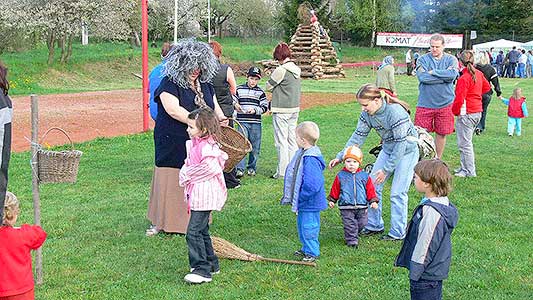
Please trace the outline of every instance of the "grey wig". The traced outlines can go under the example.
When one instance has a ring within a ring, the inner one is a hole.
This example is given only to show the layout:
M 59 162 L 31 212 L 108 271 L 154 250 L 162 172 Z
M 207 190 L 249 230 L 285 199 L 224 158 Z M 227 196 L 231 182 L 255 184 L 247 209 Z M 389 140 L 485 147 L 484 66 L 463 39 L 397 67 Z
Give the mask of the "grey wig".
M 211 81 L 218 71 L 219 64 L 210 46 L 206 43 L 197 41 L 193 38 L 179 40 L 176 44 L 175 43 L 165 58 L 163 73 L 163 75 L 169 77 L 170 80 L 182 88 L 190 88 L 189 77 L 195 70 L 199 69 L 200 71 L 199 81 L 203 83 Z

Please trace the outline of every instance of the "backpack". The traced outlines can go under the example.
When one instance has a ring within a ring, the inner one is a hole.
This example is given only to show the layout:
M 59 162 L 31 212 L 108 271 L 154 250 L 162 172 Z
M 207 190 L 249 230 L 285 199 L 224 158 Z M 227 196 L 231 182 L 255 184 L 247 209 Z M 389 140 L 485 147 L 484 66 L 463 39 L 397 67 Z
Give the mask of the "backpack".
M 419 160 L 426 159 L 431 159 L 435 158 L 436 154 L 436 148 L 433 136 L 429 134 L 427 130 L 419 126 L 414 126 L 418 134 L 418 138 L 417 141 L 419 149 Z

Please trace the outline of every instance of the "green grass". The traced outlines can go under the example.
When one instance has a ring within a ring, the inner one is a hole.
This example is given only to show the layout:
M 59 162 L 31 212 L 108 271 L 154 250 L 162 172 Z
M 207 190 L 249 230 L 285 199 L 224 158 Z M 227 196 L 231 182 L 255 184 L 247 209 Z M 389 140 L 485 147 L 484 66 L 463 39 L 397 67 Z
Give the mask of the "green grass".
M 8 78 L 11 86 L 10 95 L 17 95 L 69 93 L 81 92 L 141 88 L 142 82 L 131 73 L 142 74 L 141 49 L 132 47 L 125 43 L 108 43 L 83 45 L 73 44 L 73 54 L 69 63 L 63 64 L 57 62 L 60 50 L 56 48 L 56 62 L 51 65 L 46 64 L 48 52 L 47 48 L 43 46 L 26 52 L 1 54 L 0 58 L 9 68 Z M 244 39 L 240 38 L 226 38 L 218 40 L 223 46 L 223 61 L 232 64 L 244 64 L 244 70 L 255 61 L 272 58 L 272 51 L 279 41 L 275 39 L 265 38 Z M 381 61 L 385 55 L 394 55 L 399 62 L 403 61 L 402 50 L 389 50 L 378 48 L 372 49 L 368 48 L 352 47 L 344 43 L 339 54 L 344 62 L 350 62 L 376 60 Z M 150 69 L 160 62 L 159 54 L 160 48 L 149 48 L 149 65 Z M 337 90 L 341 87 L 346 87 L 342 80 L 323 81 L 326 85 L 324 90 L 328 92 L 331 87 Z M 349 76 L 370 74 L 369 68 L 348 71 Z M 310 91 L 322 91 L 322 85 L 314 83 L 303 87 L 310 86 Z M 244 76 L 237 80 L 244 82 Z
M 43 184 L 40 189 L 41 197 L 42 223 L 49 236 L 44 246 L 44 284 L 36 289 L 37 299 L 396 299 L 409 299 L 407 270 L 392 267 L 401 243 L 382 242 L 376 237 L 362 238 L 358 251 L 343 246 L 342 225 L 337 208 L 323 212 L 320 238 L 322 255 L 316 268 L 267 263 L 221 260 L 221 274 L 216 275 L 212 283 L 200 286 L 189 286 L 181 280 L 188 270 L 186 241 L 182 236 L 168 235 L 146 238 L 143 233 L 150 223 L 145 218 L 153 166 L 153 147 L 152 132 L 109 139 L 100 139 L 76 145 L 83 153 L 77 184 Z M 444 284 L 444 299 L 530 299 L 533 292 L 533 252 L 531 248 L 533 221 L 531 206 L 532 127 L 529 119 L 524 120 L 522 137 L 509 138 L 506 133 L 506 107 L 494 98 L 489 110 L 486 134 L 474 138 L 478 178 L 454 179 L 454 190 L 449 197 L 459 208 L 460 221 L 453 235 L 453 253 L 450 277 Z M 215 212 L 211 233 L 224 238 L 251 252 L 270 257 L 292 259 L 292 252 L 299 247 L 294 216 L 288 207 L 279 206 L 283 183 L 267 178 L 274 172 L 276 161 L 270 117 L 265 117 L 262 150 L 257 177 L 244 177 L 241 189 L 229 191 L 228 200 L 223 212 Z M 321 127 L 320 146 L 326 160 L 333 158 L 354 130 L 360 106 L 352 103 L 311 109 L 301 112 L 300 121 L 313 120 Z M 9 187 L 22 201 L 22 222 L 32 222 L 30 154 L 26 152 L 12 155 Z M 417 92 L 416 78 L 397 77 L 400 96 L 414 105 Z M 454 134 L 448 138 L 444 159 L 453 167 L 458 167 L 459 157 Z M 526 95 L 533 95 L 532 81 L 502 79 L 504 95 L 509 95 L 515 84 L 521 85 Z M 384 189 L 384 218 L 386 226 L 390 225 L 389 184 Z M 364 78 L 351 77 L 340 91 L 353 92 Z M 410 191 L 409 211 L 413 210 L 421 197 L 412 187 Z M 363 147 L 365 153 L 379 140 L 373 132 Z M 326 186 L 328 191 L 336 172 L 325 170 Z M 304 85 L 323 84 L 310 79 Z M 373 158 L 366 154 L 364 162 L 371 162 Z

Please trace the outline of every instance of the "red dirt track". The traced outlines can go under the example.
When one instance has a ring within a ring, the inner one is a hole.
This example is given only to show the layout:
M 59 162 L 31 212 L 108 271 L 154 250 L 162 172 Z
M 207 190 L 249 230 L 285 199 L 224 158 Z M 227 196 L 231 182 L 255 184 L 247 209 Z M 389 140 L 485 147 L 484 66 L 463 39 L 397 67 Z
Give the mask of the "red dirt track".
M 64 129 L 75 143 L 91 140 L 100 137 L 111 137 L 142 132 L 142 97 L 140 88 L 133 90 L 125 90 L 39 96 L 39 138 L 43 135 L 49 127 L 59 127 Z M 13 97 L 13 120 L 12 151 L 17 152 L 30 150 L 31 128 L 31 101 L 29 96 L 23 97 Z M 302 109 L 320 105 L 326 105 L 344 103 L 355 100 L 352 94 L 304 93 L 302 97 Z M 67 138 L 57 130 L 47 136 L 44 142 L 50 145 L 59 145 L 68 143 Z M 155 125 L 150 118 L 150 129 Z

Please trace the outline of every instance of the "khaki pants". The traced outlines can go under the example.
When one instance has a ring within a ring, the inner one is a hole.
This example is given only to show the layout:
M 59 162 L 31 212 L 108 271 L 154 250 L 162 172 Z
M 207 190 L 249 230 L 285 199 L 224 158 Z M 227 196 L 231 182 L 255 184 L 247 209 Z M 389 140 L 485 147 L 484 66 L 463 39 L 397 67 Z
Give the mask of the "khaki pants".
M 272 123 L 273 121 L 275 148 L 276 146 L 278 157 L 278 164 L 275 176 L 280 177 L 284 176 L 286 168 L 297 149 L 296 138 L 296 129 L 299 113 L 273 113 Z

